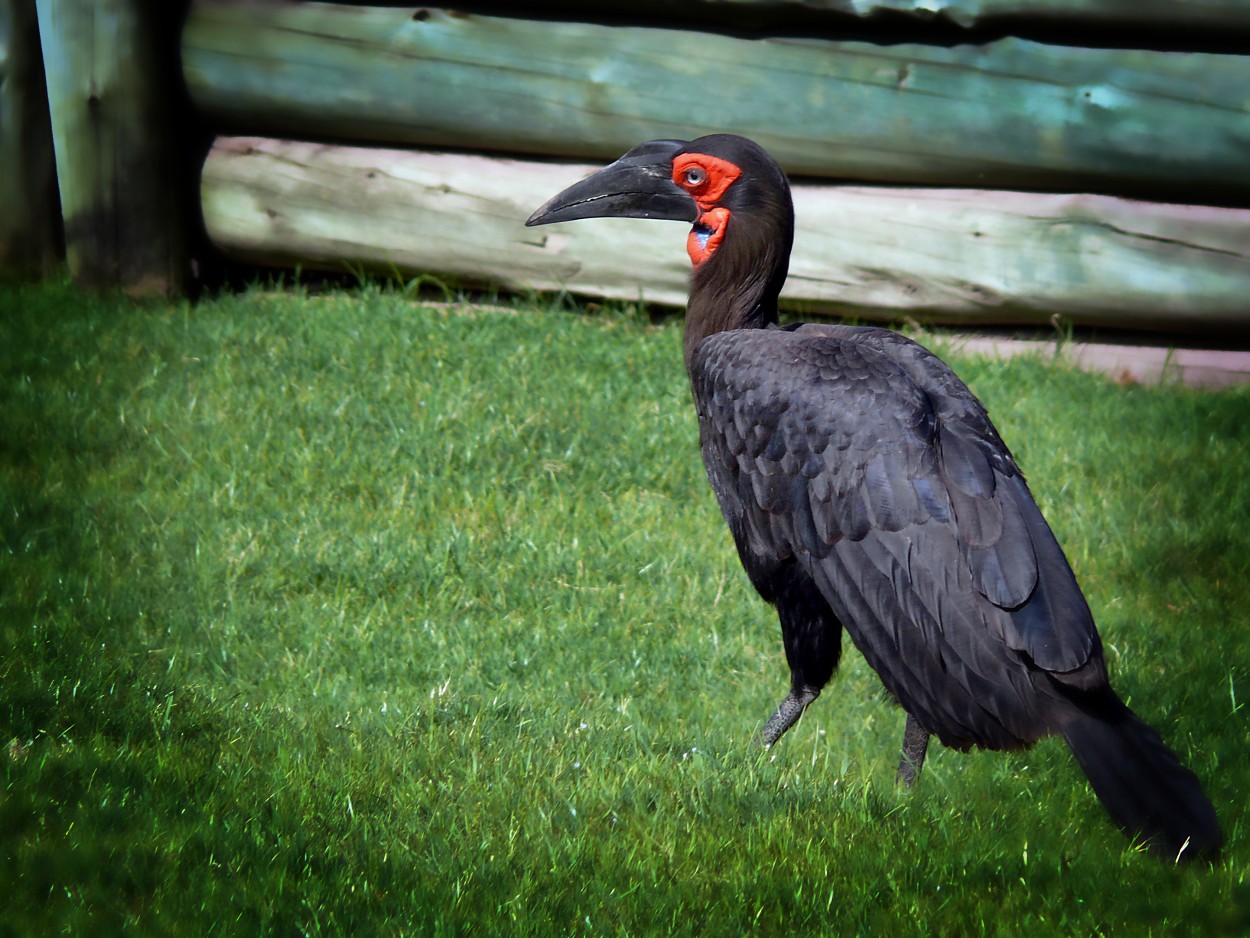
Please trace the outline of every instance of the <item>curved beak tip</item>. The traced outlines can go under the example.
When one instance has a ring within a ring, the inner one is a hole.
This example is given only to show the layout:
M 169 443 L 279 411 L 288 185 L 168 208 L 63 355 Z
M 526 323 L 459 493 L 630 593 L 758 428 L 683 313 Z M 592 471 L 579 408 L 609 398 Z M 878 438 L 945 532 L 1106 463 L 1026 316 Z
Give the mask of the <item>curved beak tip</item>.
M 526 227 L 536 226 L 544 223 L 544 217 L 548 212 L 548 208 L 552 202 L 549 200 L 533 212 L 524 223 Z

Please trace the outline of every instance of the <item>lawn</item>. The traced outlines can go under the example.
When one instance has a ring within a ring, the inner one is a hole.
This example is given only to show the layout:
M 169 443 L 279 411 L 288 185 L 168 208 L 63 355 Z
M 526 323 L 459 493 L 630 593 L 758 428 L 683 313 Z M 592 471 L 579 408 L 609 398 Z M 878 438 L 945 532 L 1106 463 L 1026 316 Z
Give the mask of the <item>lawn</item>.
M 759 752 L 751 738 L 787 687 L 776 620 L 747 585 L 702 473 L 675 319 L 657 324 L 630 308 L 588 312 L 565 305 L 433 306 L 377 285 L 319 295 L 298 288 L 258 289 L 190 304 L 135 304 L 54 285 L 0 288 L 0 934 L 712 935 L 1244 934 L 1250 927 L 1244 806 L 1250 793 L 1250 392 L 1125 387 L 1037 360 L 952 359 L 992 412 L 1072 561 L 1098 619 L 1116 687 L 1204 779 L 1229 838 L 1218 865 L 1175 866 L 1134 850 L 1108 821 L 1061 742 L 1049 739 L 1025 754 L 933 752 L 917 790 L 902 795 L 892 785 L 903 721 L 853 648 L 826 693 L 773 752 Z

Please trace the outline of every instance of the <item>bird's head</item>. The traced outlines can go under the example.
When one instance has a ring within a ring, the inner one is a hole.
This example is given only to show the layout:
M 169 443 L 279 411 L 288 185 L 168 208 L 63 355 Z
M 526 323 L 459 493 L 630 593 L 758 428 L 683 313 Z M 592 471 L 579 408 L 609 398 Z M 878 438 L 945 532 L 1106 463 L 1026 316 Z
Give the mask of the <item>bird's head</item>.
M 680 220 L 692 224 L 686 246 L 693 265 L 686 316 L 685 357 L 688 368 L 702 339 L 723 330 L 766 326 L 778 322 L 778 298 L 786 277 L 793 238 L 794 218 L 789 186 L 784 172 L 762 147 L 745 137 L 716 133 L 692 141 L 654 140 L 638 145 L 616 161 L 556 195 L 528 218 L 527 226 L 598 217 L 629 217 Z
M 786 175 L 762 147 L 747 138 L 729 134 L 713 134 L 690 141 L 660 139 L 638 145 L 614 162 L 556 195 L 531 215 L 525 225 L 530 226 L 595 217 L 626 217 L 680 220 L 693 225 L 687 240 L 687 251 L 696 270 L 728 247 L 739 246 L 739 252 L 762 240 L 772 240 L 783 258 L 788 259 L 793 227 L 793 212 Z

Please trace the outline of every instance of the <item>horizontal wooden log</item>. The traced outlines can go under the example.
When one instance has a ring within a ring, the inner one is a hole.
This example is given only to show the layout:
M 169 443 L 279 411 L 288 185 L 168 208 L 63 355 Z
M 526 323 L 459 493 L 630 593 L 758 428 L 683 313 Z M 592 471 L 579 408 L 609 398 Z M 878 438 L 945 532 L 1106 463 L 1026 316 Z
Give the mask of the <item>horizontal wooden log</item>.
M 284 135 L 601 158 L 613 158 L 641 140 L 727 130 L 753 136 L 793 174 L 923 184 L 1144 194 L 1179 201 L 1250 205 L 1250 175 L 1244 168 L 1250 139 L 1250 57 L 1066 48 L 1008 39 L 985 46 L 936 47 L 799 40 L 747 40 L 706 33 L 468 16 L 427 9 L 363 8 L 314 3 L 259 5 L 197 0 L 183 34 L 185 77 L 196 104 L 220 124 Z
M 1055 315 L 1074 324 L 1250 333 L 1250 211 L 1136 202 L 1112 197 L 796 184 L 797 238 L 784 300 L 793 309 L 877 319 L 972 323 L 1049 323 Z M 451 282 L 523 290 L 563 290 L 595 296 L 683 305 L 688 272 L 682 224 L 611 218 L 529 229 L 522 224 L 534 208 L 594 167 L 449 154 L 333 146 L 259 138 L 218 138 L 203 169 L 202 204 L 209 236 L 223 251 L 241 261 L 340 270 L 363 269 L 437 275 Z

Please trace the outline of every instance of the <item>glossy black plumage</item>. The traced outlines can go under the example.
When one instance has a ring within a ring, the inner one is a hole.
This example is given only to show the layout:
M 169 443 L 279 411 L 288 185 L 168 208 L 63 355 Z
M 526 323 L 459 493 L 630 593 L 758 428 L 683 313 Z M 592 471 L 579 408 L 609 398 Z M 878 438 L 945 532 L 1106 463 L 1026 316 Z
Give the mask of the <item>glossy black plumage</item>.
M 548 202 L 529 222 L 595 215 L 593 199 L 615 206 L 631 201 L 620 180 L 645 161 L 646 210 L 651 217 L 695 218 L 694 268 L 687 314 L 685 351 L 706 470 L 748 576 L 763 598 L 777 607 L 792 687 L 761 733 L 765 744 L 775 743 L 826 685 L 837 665 L 843 627 L 908 715 L 900 779 L 910 783 L 920 771 L 929 733 L 953 748 L 1019 749 L 1047 735 L 1062 733 L 1116 824 L 1168 855 L 1213 855 L 1223 840 L 1214 813 L 1198 782 L 1151 729 L 1124 706 L 1110 686 L 1096 627 L 1072 570 L 981 403 L 944 363 L 917 344 L 889 330 L 832 325 L 777 326 L 777 297 L 786 274 L 793 230 L 789 188 L 783 173 L 761 148 L 744 138 L 718 134 L 691 142 L 655 141 L 637 148 L 602 174 L 610 193 L 597 190 L 595 175 Z M 713 199 L 707 193 L 699 174 L 731 180 Z
M 975 398 L 941 362 L 904 338 L 884 330 L 810 326 L 791 331 L 729 331 L 704 339 L 693 359 L 691 372 L 706 468 L 751 580 L 767 594 L 785 566 L 794 565 L 810 581 L 905 710 L 950 747 L 1014 748 L 1059 729 L 1052 714 L 1055 679 L 1075 687 L 1106 681 L 1094 625 L 1067 564 L 1034 505 L 1016 465 Z

